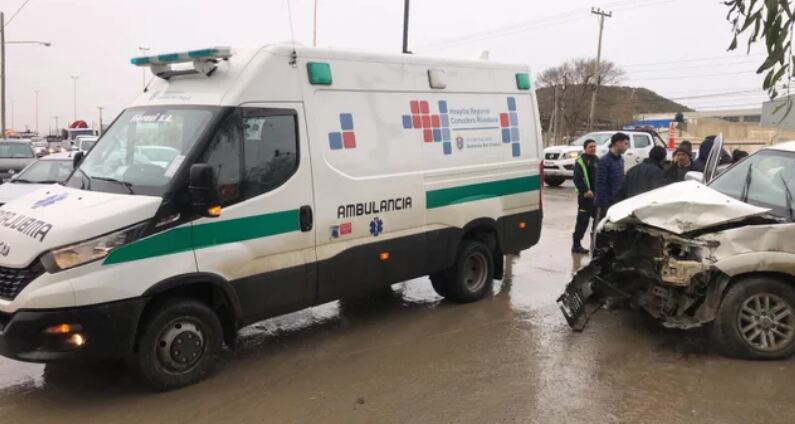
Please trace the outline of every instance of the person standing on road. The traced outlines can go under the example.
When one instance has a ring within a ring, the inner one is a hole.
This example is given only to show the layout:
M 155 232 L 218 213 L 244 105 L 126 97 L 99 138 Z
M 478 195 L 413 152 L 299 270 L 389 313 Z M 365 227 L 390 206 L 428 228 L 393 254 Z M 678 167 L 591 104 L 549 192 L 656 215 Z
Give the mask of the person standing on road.
M 596 154 L 596 142 L 592 139 L 587 139 L 584 144 L 584 152 L 578 158 L 575 163 L 573 180 L 578 193 L 578 210 L 575 228 L 573 235 L 572 253 L 581 254 L 586 254 L 590 251 L 582 247 L 581 242 L 590 223 L 595 217 L 596 210 L 594 201 L 595 197 L 594 189 L 592 185 L 596 180 L 596 169 L 598 161 Z
M 684 181 L 685 175 L 689 172 L 694 170 L 692 159 L 692 147 L 689 142 L 682 142 L 673 155 L 673 163 L 665 172 L 665 179 L 667 183 L 674 183 Z
M 627 150 L 629 141 L 629 135 L 619 132 L 611 137 L 609 152 L 602 157 L 598 162 L 596 179 L 596 205 L 598 209 L 597 216 L 599 218 L 603 217 L 606 211 L 616 200 L 616 196 L 624 178 L 624 161 L 622 157 L 623 153 Z
M 649 153 L 649 158 L 645 159 L 642 163 L 630 169 L 627 174 L 616 197 L 616 201 L 621 201 L 666 185 L 664 173 L 664 169 L 662 165 L 666 158 L 666 150 L 660 146 L 654 146 Z

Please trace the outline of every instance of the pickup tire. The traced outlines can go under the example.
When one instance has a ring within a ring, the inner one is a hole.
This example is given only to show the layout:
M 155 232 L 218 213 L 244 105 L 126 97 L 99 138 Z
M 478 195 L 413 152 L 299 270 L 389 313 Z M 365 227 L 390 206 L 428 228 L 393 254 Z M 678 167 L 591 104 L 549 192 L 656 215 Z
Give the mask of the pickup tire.
M 212 370 L 222 346 L 222 326 L 216 313 L 203 303 L 192 299 L 176 298 L 165 302 L 152 311 L 151 315 L 144 318 L 146 323 L 138 343 L 137 355 L 133 359 L 135 370 L 145 384 L 157 390 L 169 390 L 198 382 Z
M 460 303 L 470 303 L 481 299 L 491 292 L 493 286 L 494 272 L 494 263 L 493 254 L 486 244 L 476 240 L 464 240 L 455 263 L 451 268 L 438 274 L 431 276 L 432 285 L 438 294 L 449 300 Z
M 546 176 L 545 175 L 544 180 L 546 184 L 552 187 L 557 187 L 561 185 L 566 181 L 566 177 L 554 176 Z
M 761 275 L 748 277 L 738 281 L 729 288 L 723 299 L 715 321 L 712 326 L 712 336 L 722 354 L 732 357 L 750 359 L 782 359 L 795 354 L 795 288 L 786 282 L 770 276 Z

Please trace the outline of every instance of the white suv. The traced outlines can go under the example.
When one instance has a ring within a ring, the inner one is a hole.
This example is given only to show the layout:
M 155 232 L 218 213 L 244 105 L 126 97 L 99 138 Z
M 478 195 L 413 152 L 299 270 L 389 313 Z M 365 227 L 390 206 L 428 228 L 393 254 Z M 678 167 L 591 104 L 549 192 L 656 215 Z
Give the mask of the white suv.
M 546 184 L 554 187 L 559 186 L 568 179 L 572 179 L 576 160 L 583 151 L 583 145 L 586 140 L 591 139 L 595 140 L 597 144 L 597 156 L 601 157 L 608 152 L 609 140 L 617 131 L 604 131 L 587 133 L 567 146 L 554 146 L 544 149 L 544 172 Z M 630 136 L 630 147 L 624 155 L 625 171 L 646 159 L 651 149 L 655 144 L 666 148 L 664 141 L 657 135 L 649 132 L 635 131 L 621 131 Z

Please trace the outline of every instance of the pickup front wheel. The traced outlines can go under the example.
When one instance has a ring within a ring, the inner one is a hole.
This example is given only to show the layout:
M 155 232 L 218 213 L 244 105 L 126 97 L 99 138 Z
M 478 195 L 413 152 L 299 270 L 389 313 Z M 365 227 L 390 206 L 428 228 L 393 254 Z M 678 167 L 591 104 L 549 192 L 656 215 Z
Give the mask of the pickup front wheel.
M 788 357 L 795 353 L 795 290 L 790 284 L 771 277 L 763 276 L 752 276 L 737 282 L 730 287 L 723 299 L 716 321 L 713 325 L 713 335 L 722 353 L 728 356 L 751 359 L 779 359 Z

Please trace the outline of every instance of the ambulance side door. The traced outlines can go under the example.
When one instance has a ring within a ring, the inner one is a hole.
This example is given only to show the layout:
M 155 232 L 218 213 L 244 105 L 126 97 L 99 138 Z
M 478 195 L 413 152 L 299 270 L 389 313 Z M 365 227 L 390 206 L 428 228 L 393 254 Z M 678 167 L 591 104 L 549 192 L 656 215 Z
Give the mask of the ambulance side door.
M 222 208 L 221 217 L 204 218 L 194 223 L 194 245 L 199 272 L 219 275 L 231 283 L 239 298 L 244 318 L 249 319 L 272 316 L 310 306 L 316 292 L 314 204 L 310 158 L 301 103 L 277 103 L 273 104 L 247 104 L 235 109 L 211 141 L 199 162 L 211 164 L 215 171 Z

